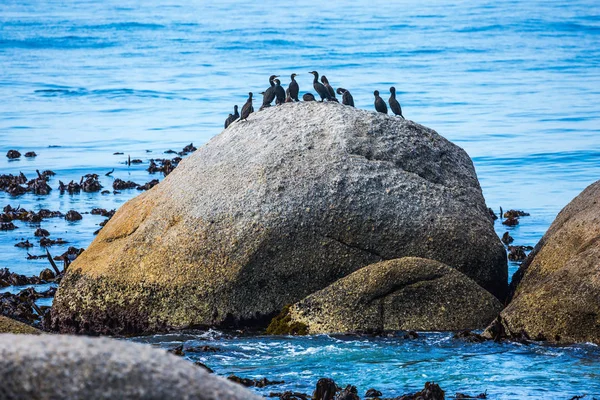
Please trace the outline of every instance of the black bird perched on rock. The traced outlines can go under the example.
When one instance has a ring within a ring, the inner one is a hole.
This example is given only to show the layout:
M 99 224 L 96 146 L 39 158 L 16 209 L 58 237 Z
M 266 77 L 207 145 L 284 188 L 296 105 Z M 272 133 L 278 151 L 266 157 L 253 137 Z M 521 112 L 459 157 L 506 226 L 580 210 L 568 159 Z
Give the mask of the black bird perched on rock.
M 397 101 L 396 96 L 396 90 L 394 86 L 390 87 L 390 91 L 391 95 L 388 101 L 390 108 L 395 115 L 399 115 L 400 116 L 404 119 L 404 118 L 402 114 L 402 110 L 399 102 Z
M 335 95 L 335 91 L 334 89 L 329 83 L 328 79 L 324 75 L 321 77 L 321 81 L 328 91 L 329 94 L 331 99 L 329 99 L 337 102 L 337 99 Z
M 343 88 L 338 88 L 336 92 L 342 96 L 342 104 L 347 105 L 354 107 L 354 101 L 352 96 L 349 91 Z
M 303 96 L 303 100 L 306 101 L 315 101 L 315 98 L 313 94 L 311 93 L 305 93 Z
M 240 119 L 241 120 L 247 120 L 248 116 L 254 111 L 252 103 L 253 99 L 252 98 L 253 95 L 252 92 L 249 92 L 249 96 L 246 102 L 242 108 Z
M 270 87 L 266 90 L 262 93 L 264 93 L 263 98 L 263 102 L 261 108 L 260 107 L 261 110 L 267 107 L 270 107 L 272 103 L 276 96 L 275 89 L 275 84 L 274 79 L 278 77 L 277 75 L 271 75 L 269 78 Z
M 308 72 L 314 76 L 313 85 L 314 88 L 318 94 L 321 98 L 321 102 L 325 100 L 326 99 L 331 101 L 331 97 L 328 90 L 323 84 L 318 81 L 319 75 L 317 71 Z
M 379 92 L 376 90 L 374 91 L 375 101 L 374 103 L 376 111 L 386 114 L 387 114 L 387 107 L 384 100 L 379 96 Z
M 234 107 L 234 114 L 229 114 L 229 115 L 225 122 L 224 127 L 227 128 L 228 126 L 239 118 L 238 107 L 236 104 Z
M 291 75 L 291 81 L 288 87 L 289 96 L 295 101 L 299 101 L 298 97 L 299 93 L 299 86 L 297 82 L 295 80 L 295 76 L 296 78 L 297 74 L 293 73 Z
M 279 79 L 274 79 L 274 83 L 275 83 L 274 89 L 276 97 L 276 104 L 279 105 L 285 103 L 286 96 L 285 91 L 281 85 L 281 83 Z

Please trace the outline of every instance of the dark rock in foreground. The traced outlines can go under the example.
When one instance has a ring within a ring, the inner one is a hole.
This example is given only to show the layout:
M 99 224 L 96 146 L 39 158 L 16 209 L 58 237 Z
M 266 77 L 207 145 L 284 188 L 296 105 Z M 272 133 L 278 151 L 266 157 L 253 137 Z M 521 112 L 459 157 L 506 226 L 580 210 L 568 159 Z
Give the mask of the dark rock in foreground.
M 95 338 L 49 335 L 35 336 L 0 334 L 0 375 L 2 379 L 0 387 L 0 397 L 10 399 L 186 399 L 213 400 L 257 400 L 261 398 L 238 385 L 209 373 L 187 361 L 146 345 L 104 338 Z
M 304 324 L 310 334 L 327 333 L 374 332 L 411 330 L 432 331 L 478 329 L 484 329 L 502 311 L 502 305 L 496 298 L 462 273 L 439 262 L 420 258 L 405 257 L 401 259 L 386 261 L 367 266 L 341 279 L 324 289 L 311 295 L 289 308 L 290 324 Z
M 588 187 L 561 211 L 546 233 L 515 274 L 511 288 L 514 293 L 511 302 L 501 314 L 499 320 L 487 330 L 486 335 L 497 339 L 503 337 L 522 339 L 545 340 L 556 342 L 587 342 L 600 343 L 600 180 Z
M 8 333 L 17 334 L 32 334 L 37 335 L 42 333 L 41 331 L 31 326 L 4 316 L 0 314 L 0 334 Z M 2 385 L 0 382 L 0 397 L 3 398 L 2 393 Z M 2 336 L 0 335 L 0 339 Z
M 101 231 L 83 255 L 70 267 L 54 301 L 53 318 L 55 328 L 63 332 L 102 333 L 140 333 L 195 326 L 230 326 L 266 322 L 285 305 L 294 303 L 364 266 L 384 260 L 412 256 L 434 259 L 456 268 L 501 299 L 507 291 L 506 253 L 493 228 L 471 160 L 465 152 L 432 130 L 410 121 L 335 104 L 311 102 L 275 106 L 235 123 L 178 165 L 160 184 L 123 205 Z

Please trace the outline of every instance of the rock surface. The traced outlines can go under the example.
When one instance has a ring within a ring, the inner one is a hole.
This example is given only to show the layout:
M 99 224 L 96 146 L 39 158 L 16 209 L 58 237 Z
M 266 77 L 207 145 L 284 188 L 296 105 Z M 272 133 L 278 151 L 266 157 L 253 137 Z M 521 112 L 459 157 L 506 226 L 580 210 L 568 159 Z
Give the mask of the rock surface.
M 185 360 L 146 345 L 111 339 L 50 335 L 33 336 L 2 334 L 0 338 L 0 374 L 2 381 L 0 388 L 0 399 L 139 399 L 252 400 L 261 398 L 238 385 L 213 375 Z
M 2 315 L 0 315 L 0 334 L 4 333 L 23 334 L 41 334 L 41 331 L 33 327 Z
M 138 333 L 193 326 L 209 326 L 268 321 L 274 313 L 364 266 L 386 259 L 415 256 L 438 260 L 459 270 L 502 299 L 507 289 L 506 253 L 493 228 L 470 157 L 460 148 L 426 127 L 401 119 L 331 103 L 288 103 L 252 114 L 248 120 L 236 122 L 182 162 L 161 184 L 124 204 L 70 268 L 54 300 L 53 325 L 62 332 L 107 333 Z
M 561 211 L 546 233 L 515 274 L 511 284 L 512 300 L 500 316 L 503 334 L 509 337 L 526 337 L 557 342 L 589 342 L 600 343 L 600 180 L 588 187 Z M 490 330 L 485 334 L 495 336 Z
M 310 334 L 329 333 L 376 332 L 404 330 L 437 331 L 475 329 L 482 329 L 495 319 L 502 309 L 502 304 L 492 295 L 460 272 L 439 262 L 420 258 L 407 257 L 369 265 L 337 281 L 326 288 L 311 295 L 290 307 L 289 312 L 292 322 L 306 325 Z

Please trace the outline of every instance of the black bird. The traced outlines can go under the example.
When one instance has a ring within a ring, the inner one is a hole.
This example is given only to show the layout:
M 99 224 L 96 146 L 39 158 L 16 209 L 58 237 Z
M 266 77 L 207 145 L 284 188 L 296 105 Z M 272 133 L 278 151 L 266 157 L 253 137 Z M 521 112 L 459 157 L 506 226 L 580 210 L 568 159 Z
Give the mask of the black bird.
M 396 90 L 394 86 L 390 87 L 390 91 L 391 95 L 388 101 L 390 106 L 390 108 L 395 115 L 399 115 L 400 116 L 404 119 L 403 115 L 402 114 L 402 110 L 399 102 L 397 101 L 396 96 Z
M 294 73 L 292 74 L 291 75 L 291 81 L 288 87 L 288 91 L 291 98 L 295 101 L 299 101 L 298 97 L 299 93 L 299 86 L 297 82 L 295 81 L 295 77 L 298 75 Z
M 228 126 L 239 118 L 238 107 L 236 104 L 234 107 L 234 114 L 229 114 L 228 118 L 226 119 L 224 127 L 227 128 Z
M 285 91 L 281 85 L 281 83 L 279 79 L 274 79 L 274 83 L 275 83 L 274 89 L 276 97 L 276 104 L 279 105 L 285 103 L 286 96 Z
M 321 81 L 328 91 L 329 94 L 332 100 L 337 102 L 337 99 L 335 95 L 335 91 L 334 89 L 329 83 L 328 79 L 324 75 L 321 77 Z
M 379 96 L 379 93 L 376 89 L 374 92 L 375 99 L 374 106 L 375 104 L 375 109 L 379 112 L 387 114 L 387 107 L 384 100 Z
M 240 119 L 241 120 L 247 120 L 248 116 L 255 110 L 253 110 L 252 101 L 252 96 L 253 96 L 252 92 L 249 92 L 249 96 L 246 102 L 242 108 Z
M 274 79 L 278 77 L 277 75 L 273 75 L 269 77 L 269 79 L 270 87 L 264 92 L 263 99 L 263 103 L 261 107 L 261 110 L 267 107 L 270 107 L 272 103 L 276 96 Z
M 314 78 L 313 82 L 313 86 L 316 91 L 321 98 L 321 102 L 325 100 L 326 99 L 331 101 L 331 97 L 327 88 L 321 83 L 318 80 L 319 75 L 317 71 L 311 71 L 310 74 L 313 74 Z
M 305 93 L 303 96 L 303 100 L 306 101 L 315 101 L 315 98 L 313 94 L 311 93 Z
M 342 104 L 347 105 L 354 107 L 354 101 L 352 96 L 349 91 L 343 88 L 338 88 L 336 92 L 342 96 Z

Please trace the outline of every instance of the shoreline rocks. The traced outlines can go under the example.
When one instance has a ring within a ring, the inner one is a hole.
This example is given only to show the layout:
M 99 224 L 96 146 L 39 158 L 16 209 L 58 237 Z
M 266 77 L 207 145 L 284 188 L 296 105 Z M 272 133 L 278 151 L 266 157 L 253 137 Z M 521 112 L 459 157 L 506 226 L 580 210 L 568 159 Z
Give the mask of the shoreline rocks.
M 1 392 L 5 398 L 70 399 L 113 399 L 117 398 L 226 400 L 257 400 L 261 398 L 241 386 L 209 373 L 188 361 L 146 345 L 118 340 L 103 338 L 77 337 L 62 335 L 21 335 L 1 334 L 0 339 L 0 375 L 2 379 Z
M 303 324 L 309 334 L 366 332 L 375 333 L 390 331 L 451 331 L 477 329 L 482 329 L 495 319 L 502 309 L 502 304 L 492 295 L 462 273 L 439 262 L 420 258 L 407 257 L 369 265 L 337 281 L 331 285 L 311 295 L 290 307 L 288 325 Z
M 263 325 L 286 304 L 291 304 L 357 270 L 375 262 L 407 256 L 435 259 L 457 269 L 502 300 L 507 290 L 507 255 L 495 232 L 471 160 L 464 151 L 430 129 L 412 122 L 336 104 L 310 102 L 279 105 L 251 115 L 248 121 L 236 122 L 186 159 L 157 186 L 124 204 L 113 216 L 86 251 L 70 267 L 58 291 L 53 308 L 53 328 L 65 333 L 138 334 L 190 327 Z
M 558 215 L 544 236 L 528 256 L 514 276 L 510 289 L 510 302 L 500 315 L 499 319 L 486 330 L 485 336 L 499 338 L 503 337 L 521 339 L 544 340 L 563 343 L 578 342 L 592 342 L 600 345 L 600 180 L 588 187 L 565 207 Z
M 0 315 L 0 334 L 23 334 L 38 335 L 43 332 L 31 326 L 16 320 Z

